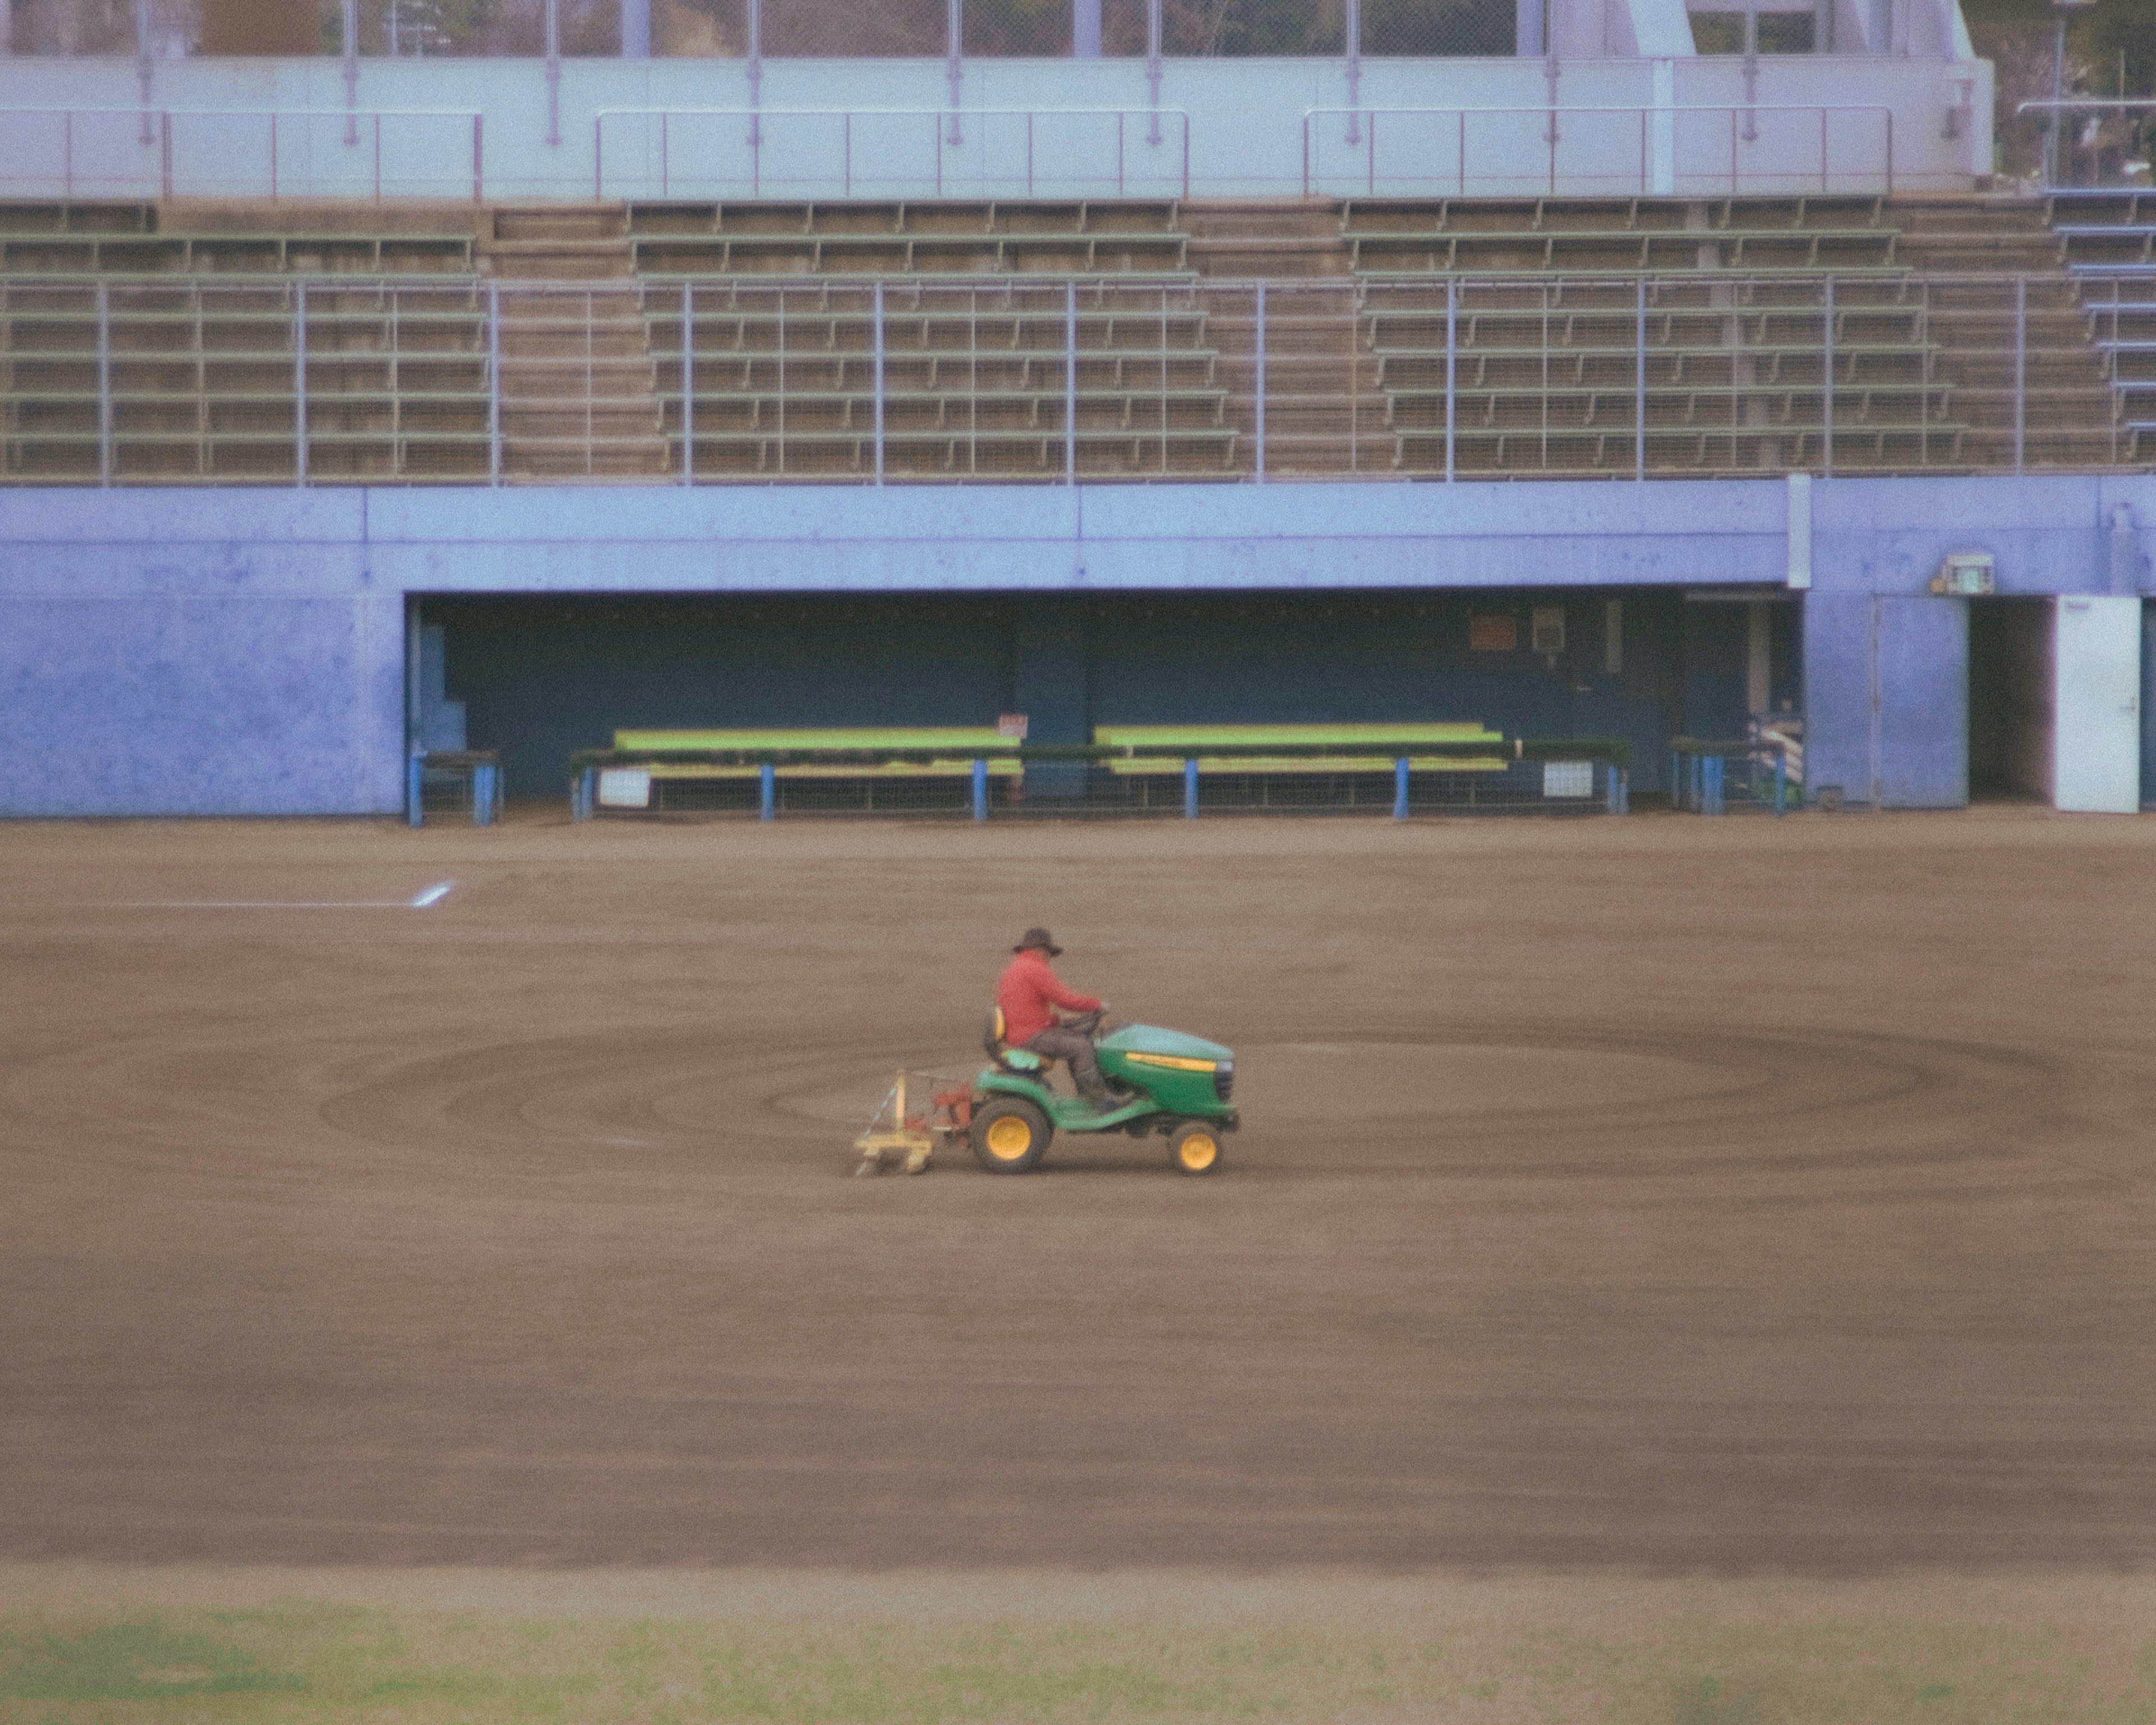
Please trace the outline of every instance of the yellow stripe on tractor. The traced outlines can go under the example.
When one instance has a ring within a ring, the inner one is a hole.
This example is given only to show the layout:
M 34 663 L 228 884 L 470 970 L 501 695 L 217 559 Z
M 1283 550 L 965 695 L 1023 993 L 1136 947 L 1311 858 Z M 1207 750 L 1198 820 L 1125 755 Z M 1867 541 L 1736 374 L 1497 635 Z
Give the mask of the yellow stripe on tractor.
M 1218 1070 L 1218 1062 L 1209 1060 L 1136 1051 L 1125 1053 L 1122 1057 L 1127 1063 L 1188 1071 L 1211 1073 Z

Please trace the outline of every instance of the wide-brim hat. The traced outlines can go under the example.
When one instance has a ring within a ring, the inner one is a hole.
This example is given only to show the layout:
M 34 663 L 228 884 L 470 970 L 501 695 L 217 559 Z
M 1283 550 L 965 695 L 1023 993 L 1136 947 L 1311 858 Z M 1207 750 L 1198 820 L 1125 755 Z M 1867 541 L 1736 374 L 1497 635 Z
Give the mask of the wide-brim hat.
M 1049 931 L 1042 927 L 1035 927 L 1028 929 L 1020 941 L 1013 949 L 1015 953 L 1034 948 L 1045 950 L 1051 957 L 1061 955 L 1063 949 L 1055 944 Z

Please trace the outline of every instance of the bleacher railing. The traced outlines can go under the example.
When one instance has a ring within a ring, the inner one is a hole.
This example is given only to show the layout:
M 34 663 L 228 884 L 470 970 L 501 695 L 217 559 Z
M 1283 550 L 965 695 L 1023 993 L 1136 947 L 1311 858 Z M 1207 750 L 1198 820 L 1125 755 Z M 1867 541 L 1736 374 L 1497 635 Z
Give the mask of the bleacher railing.
M 595 198 L 706 198 L 824 195 L 835 178 L 841 197 L 913 194 L 927 185 L 937 197 L 1188 197 L 1190 187 L 1190 116 L 1178 109 L 862 109 L 639 108 L 602 110 L 593 121 Z M 771 172 L 766 159 L 773 153 L 794 170 L 792 177 Z
M 0 188 L 60 187 L 64 198 L 352 198 L 485 197 L 484 116 L 470 110 L 261 109 L 226 110 L 126 107 L 33 108 L 0 106 Z
M 2046 131 L 2058 134 L 2048 140 L 2042 162 L 2047 190 L 2060 191 L 2104 189 L 2148 192 L 2152 189 L 2152 161 L 2156 159 L 2156 98 L 2076 96 L 2021 101 L 2015 108 L 2017 117 L 2034 117 Z M 2070 125 L 2075 135 L 2070 139 L 2066 134 Z
M 2140 299 L 2091 305 L 2058 277 L 1912 275 L 1885 267 L 1850 273 L 1681 271 L 1223 282 L 1187 276 L 505 281 L 477 280 L 0 277 L 0 482 L 13 485 L 1136 482 L 1999 472 L 2156 465 L 2156 427 L 2135 422 L 2115 382 Z
M 1523 195 L 1635 195 L 1696 196 L 1826 193 L 1892 194 L 1896 172 L 1893 110 L 1881 105 L 1755 105 L 1310 109 L 1302 116 L 1302 185 L 1305 196 Z

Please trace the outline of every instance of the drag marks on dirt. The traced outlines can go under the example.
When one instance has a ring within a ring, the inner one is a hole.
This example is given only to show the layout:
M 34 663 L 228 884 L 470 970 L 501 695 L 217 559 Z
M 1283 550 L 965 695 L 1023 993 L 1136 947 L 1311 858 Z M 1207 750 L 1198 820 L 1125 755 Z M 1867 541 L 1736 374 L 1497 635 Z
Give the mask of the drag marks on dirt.
M 1423 1175 L 1486 1189 L 1532 1182 L 1525 1202 L 1605 1201 L 1614 1188 L 1711 1183 L 1721 1202 L 1830 1202 L 1949 1189 L 1964 1195 L 2088 1183 L 2094 1175 L 2046 1158 L 2041 1147 L 2059 1107 L 2060 1079 L 2051 1061 L 2016 1050 L 1938 1040 L 1873 1035 L 1685 1029 L 1629 1034 L 1524 1024 L 1440 1028 L 1418 1040 L 1398 1026 L 1336 1041 L 1254 1045 L 1239 1050 L 1238 1086 L 1251 1139 L 1270 1148 L 1284 1133 L 1327 1148 L 1296 1163 L 1332 1174 Z
M 1324 1041 L 1252 1041 L 1239 1048 L 1237 1099 L 1247 1125 L 1230 1147 L 1236 1175 L 1265 1181 L 1387 1177 L 1447 1183 L 1462 1201 L 1505 1205 L 1645 1201 L 1710 1189 L 1722 1204 L 1835 1203 L 1946 1194 L 1976 1199 L 2084 1188 L 2105 1177 L 2046 1153 L 2064 1082 L 2048 1060 L 1984 1044 L 1907 1037 L 1686 1029 L 1627 1035 L 1535 1025 L 1451 1025 L 1417 1034 L 1399 1024 Z M 868 1121 L 899 1064 L 964 1076 L 973 1063 L 926 1057 L 919 1050 L 850 1050 L 841 1063 L 800 1044 L 764 1048 L 669 1026 L 629 1026 L 604 1034 L 532 1040 L 393 1062 L 326 1098 L 320 1117 L 333 1128 L 375 1142 L 532 1165 L 590 1166 L 606 1154 L 724 1153 L 728 1167 L 785 1167 L 808 1175 L 851 1172 L 850 1138 Z M 1156 1163 L 1150 1142 L 1063 1135 L 1043 1172 Z M 945 1154 L 937 1171 L 972 1174 L 970 1158 Z
M 850 1137 L 862 1129 L 904 1055 L 896 1052 L 869 1066 L 846 1062 L 859 1078 L 831 1091 L 831 1061 L 798 1043 L 780 1050 L 749 1047 L 712 1033 L 665 1026 L 630 1026 L 603 1034 L 508 1043 L 399 1061 L 325 1100 L 319 1114 L 331 1127 L 380 1143 L 561 1160 L 597 1149 L 734 1150 L 777 1139 L 831 1145 L 834 1165 L 854 1160 Z M 788 1101 L 801 1097 L 822 1100 L 804 1111 Z

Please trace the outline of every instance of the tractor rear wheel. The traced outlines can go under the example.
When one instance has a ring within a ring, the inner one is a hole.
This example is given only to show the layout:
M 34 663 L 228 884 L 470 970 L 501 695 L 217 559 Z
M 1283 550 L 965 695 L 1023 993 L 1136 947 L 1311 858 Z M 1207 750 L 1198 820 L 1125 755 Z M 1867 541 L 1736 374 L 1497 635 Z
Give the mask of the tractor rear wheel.
M 1024 1173 L 1036 1168 L 1045 1156 L 1053 1135 L 1053 1125 L 1039 1106 L 1022 1097 L 1002 1096 L 990 1101 L 973 1112 L 969 1137 L 977 1160 L 988 1171 L 998 1173 Z
M 1217 1127 L 1209 1122 L 1189 1121 L 1178 1127 L 1170 1137 L 1171 1156 L 1178 1172 L 1187 1175 L 1203 1175 L 1218 1171 L 1222 1158 L 1221 1137 Z

